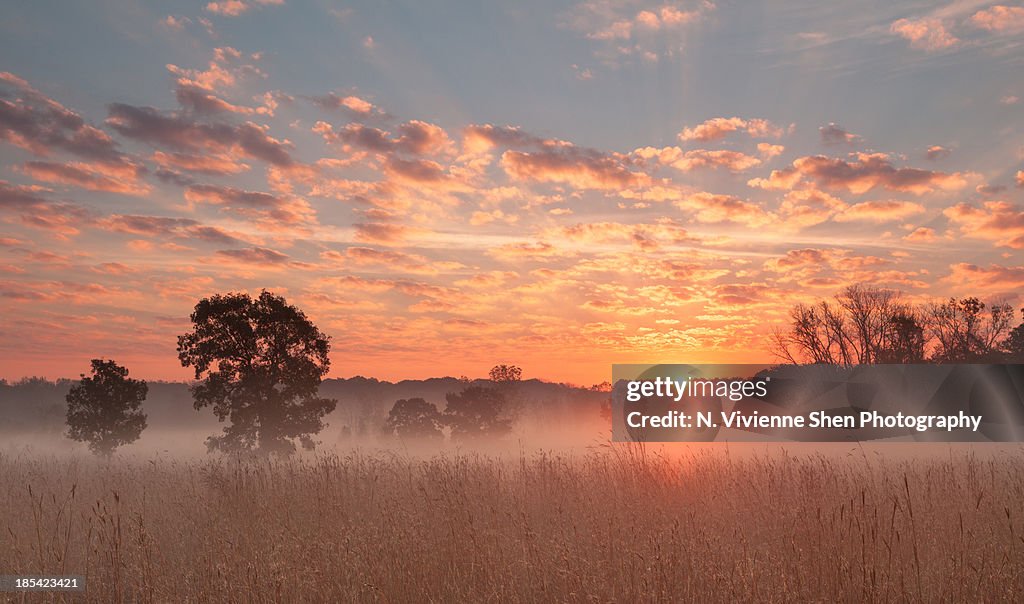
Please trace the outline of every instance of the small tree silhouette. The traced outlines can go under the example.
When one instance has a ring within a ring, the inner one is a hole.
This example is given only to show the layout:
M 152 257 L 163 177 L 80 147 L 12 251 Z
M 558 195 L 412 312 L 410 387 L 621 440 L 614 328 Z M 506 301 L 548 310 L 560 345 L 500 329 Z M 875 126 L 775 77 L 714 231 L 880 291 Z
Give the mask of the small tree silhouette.
M 522 375 L 522 371 L 520 367 L 513 365 L 500 364 L 493 367 L 489 373 L 489 379 L 496 383 L 509 383 L 521 381 Z
M 66 419 L 68 427 L 68 437 L 74 440 L 87 442 L 90 450 L 95 454 L 109 457 L 117 447 L 134 442 L 146 427 L 146 416 L 140 408 L 148 392 L 148 386 L 144 381 L 128 378 L 128 370 L 118 365 L 112 360 L 106 361 L 95 359 L 91 361 L 92 377 L 81 376 L 81 382 L 71 388 L 66 397 L 67 405 Z
M 385 422 L 384 429 L 387 434 L 396 435 L 403 438 L 424 439 L 444 438 L 440 429 L 443 419 L 441 414 L 435 405 L 419 398 L 397 400 Z
M 444 415 L 445 421 L 451 428 L 452 439 L 469 439 L 487 436 L 502 436 L 511 430 L 511 420 L 504 416 L 505 406 L 505 396 L 499 389 L 476 386 L 471 386 L 459 393 L 448 393 L 446 397 L 447 403 Z

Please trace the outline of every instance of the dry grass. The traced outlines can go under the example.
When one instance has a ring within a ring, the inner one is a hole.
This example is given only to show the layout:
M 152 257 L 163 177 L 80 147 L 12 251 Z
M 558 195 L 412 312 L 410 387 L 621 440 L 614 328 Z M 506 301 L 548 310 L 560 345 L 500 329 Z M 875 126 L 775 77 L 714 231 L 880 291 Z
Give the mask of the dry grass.
M 87 601 L 202 602 L 362 601 L 373 602 L 885 601 L 1020 601 L 1024 596 L 1024 455 L 1013 453 L 981 459 L 964 454 L 907 463 L 870 455 L 836 458 L 785 455 L 735 456 L 718 451 L 691 454 L 671 461 L 635 449 L 617 448 L 575 457 L 538 454 L 513 460 L 484 456 L 442 456 L 424 460 L 385 455 L 324 456 L 306 460 L 246 462 L 228 460 L 117 462 L 35 456 L 0 456 L 0 573 L 63 573 L 88 575 Z M 60 600 L 58 593 L 35 597 Z

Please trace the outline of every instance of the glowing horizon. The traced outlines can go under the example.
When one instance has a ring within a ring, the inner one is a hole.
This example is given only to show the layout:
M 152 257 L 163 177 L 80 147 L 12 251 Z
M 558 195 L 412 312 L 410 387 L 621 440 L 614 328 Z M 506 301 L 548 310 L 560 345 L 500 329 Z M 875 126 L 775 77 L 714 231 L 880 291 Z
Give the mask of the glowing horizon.
M 113 358 L 141 379 L 189 379 L 174 350 L 197 300 L 219 292 L 272 290 L 303 310 L 333 340 L 331 378 L 359 375 L 389 380 L 485 374 L 495 363 L 519 364 L 525 377 L 588 385 L 609 379 L 611 363 L 745 363 L 769 361 L 767 330 L 784 323 L 793 303 L 828 297 L 852 282 L 899 288 L 913 301 L 972 295 L 1022 306 L 1024 281 L 1024 84 L 1017 75 L 1023 62 L 1024 7 L 973 1 L 935 7 L 877 2 L 870 6 L 595 0 L 467 8 L 459 5 L 300 5 L 279 0 L 235 0 L 166 6 L 118 0 L 95 7 L 42 2 L 4 7 L 0 92 L 0 379 L 78 377 L 94 358 Z

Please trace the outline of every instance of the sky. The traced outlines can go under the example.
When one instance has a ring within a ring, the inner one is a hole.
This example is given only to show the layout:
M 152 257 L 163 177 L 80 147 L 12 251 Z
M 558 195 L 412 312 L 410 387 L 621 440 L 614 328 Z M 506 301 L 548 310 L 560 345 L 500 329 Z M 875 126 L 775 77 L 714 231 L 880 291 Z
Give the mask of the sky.
M 0 14 L 0 379 L 78 377 L 94 358 L 112 358 L 145 379 L 189 379 L 174 350 L 197 300 L 216 293 L 273 291 L 300 308 L 332 339 L 332 377 L 362 375 L 391 380 L 449 375 L 479 377 L 498 362 L 521 365 L 524 376 L 587 385 L 609 379 L 612 363 L 734 363 L 771 361 L 769 331 L 784 325 L 793 304 L 829 297 L 854 282 L 899 289 L 909 302 L 972 295 L 1024 306 L 1024 4 L 982 2 L 647 2 L 341 2 L 278 0 L 183 2 L 6 2 Z

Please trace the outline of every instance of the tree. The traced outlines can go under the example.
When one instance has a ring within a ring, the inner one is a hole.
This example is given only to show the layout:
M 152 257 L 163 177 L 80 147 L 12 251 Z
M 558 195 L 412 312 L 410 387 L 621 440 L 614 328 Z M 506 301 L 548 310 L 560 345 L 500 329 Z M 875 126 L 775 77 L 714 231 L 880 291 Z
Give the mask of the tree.
M 444 438 L 440 428 L 443 421 L 442 415 L 434 404 L 428 402 L 421 398 L 399 399 L 392 408 L 385 422 L 384 430 L 389 435 L 393 434 L 403 438 L 418 439 Z
M 789 331 L 775 331 L 776 354 L 788 362 L 797 363 L 801 361 L 844 366 L 875 363 L 906 363 L 919 362 L 924 359 L 924 331 L 917 312 L 911 306 L 901 302 L 897 291 L 862 285 L 852 285 L 841 291 L 832 302 L 823 300 L 813 305 L 798 304 L 791 310 L 791 325 Z
M 506 402 L 504 393 L 497 389 L 471 385 L 460 393 L 447 393 L 446 398 L 447 403 L 444 415 L 445 423 L 451 427 L 452 439 L 469 439 L 490 436 L 500 436 L 510 432 L 512 421 L 504 416 Z
M 89 448 L 94 454 L 109 457 L 117 447 L 136 441 L 147 426 L 146 416 L 140 408 L 148 393 L 148 386 L 144 381 L 128 378 L 128 370 L 111 360 L 92 359 L 91 364 L 91 378 L 82 373 L 80 383 L 72 386 L 66 397 L 67 406 L 66 417 L 69 439 L 88 443 Z
M 503 384 L 507 384 L 521 381 L 522 375 L 522 371 L 520 367 L 513 365 L 500 364 L 493 367 L 489 373 L 489 379 L 496 383 Z
M 1015 363 L 1024 363 L 1024 322 L 1012 329 L 1002 344 L 1002 348 L 1008 357 L 1009 361 Z M 1024 308 L 1020 310 L 1024 319 Z
M 1001 356 L 999 346 L 1003 337 L 1009 330 L 1013 315 L 1012 306 L 1005 304 L 992 304 L 987 315 L 983 313 L 987 305 L 974 296 L 958 300 L 954 298 L 940 304 L 932 304 L 928 308 L 930 334 L 937 343 L 933 357 L 935 361 L 953 363 L 988 362 L 999 360 Z
M 196 410 L 211 406 L 219 421 L 231 420 L 221 435 L 207 439 L 209 450 L 287 454 L 294 452 L 296 439 L 306 450 L 314 447 L 312 436 L 324 429 L 323 417 L 335 408 L 336 400 L 318 397 L 320 383 L 329 370 L 329 339 L 297 308 L 287 304 L 284 298 L 263 290 L 255 300 L 245 293 L 232 293 L 201 299 L 191 316 L 192 331 L 178 338 L 178 354 L 183 367 L 194 367 L 197 382 L 191 388 Z

